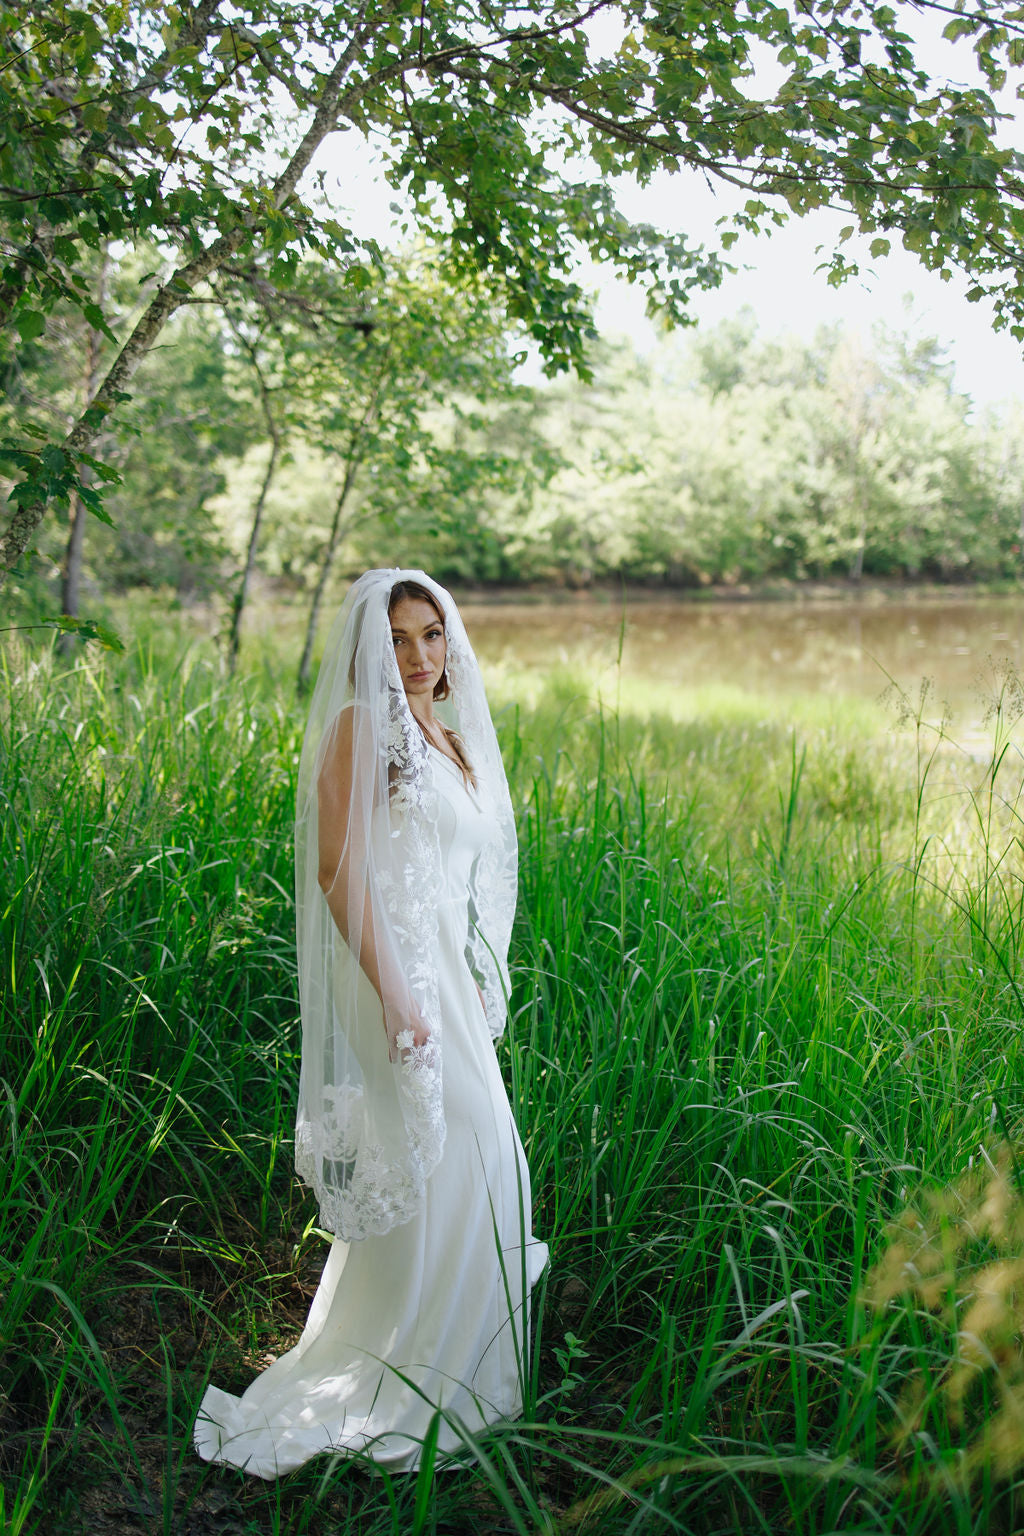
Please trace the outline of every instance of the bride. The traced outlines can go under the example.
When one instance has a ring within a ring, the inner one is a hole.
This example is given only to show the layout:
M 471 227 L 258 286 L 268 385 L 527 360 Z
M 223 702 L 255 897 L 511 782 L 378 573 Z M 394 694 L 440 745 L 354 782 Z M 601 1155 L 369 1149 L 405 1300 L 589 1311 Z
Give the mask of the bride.
M 532 1237 L 529 1176 L 491 1041 L 504 1029 L 508 988 L 506 961 L 516 891 L 516 840 L 509 794 L 478 666 L 451 595 L 420 571 L 374 570 L 353 584 L 329 638 L 316 686 L 300 764 L 296 828 L 297 941 L 303 1037 L 296 1143 L 296 1168 L 318 1197 L 322 1225 L 336 1234 L 301 1338 L 238 1397 L 209 1386 L 193 1432 L 199 1455 L 271 1480 L 320 1452 L 359 1453 L 399 1470 L 414 1470 L 437 1411 L 439 1451 L 454 1454 L 468 1433 L 519 1413 L 530 1290 L 547 1260 L 547 1248 Z M 449 699 L 456 729 L 442 722 L 433 705 Z

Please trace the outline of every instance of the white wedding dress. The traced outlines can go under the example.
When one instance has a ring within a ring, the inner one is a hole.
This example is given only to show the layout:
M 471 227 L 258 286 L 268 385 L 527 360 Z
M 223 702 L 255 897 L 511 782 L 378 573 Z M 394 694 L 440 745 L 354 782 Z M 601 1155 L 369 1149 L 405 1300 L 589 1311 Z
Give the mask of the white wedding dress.
M 438 893 L 444 1106 L 447 1130 L 442 1158 L 428 1181 L 425 1204 L 412 1221 L 356 1243 L 334 1242 L 299 1343 L 265 1370 L 239 1398 L 210 1385 L 201 1406 L 193 1437 L 200 1455 L 272 1480 L 321 1452 L 362 1453 L 394 1470 L 414 1471 L 436 1407 L 443 1409 L 437 1445 L 443 1454 L 463 1450 L 456 1423 L 472 1431 L 519 1414 L 530 1291 L 548 1259 L 546 1246 L 532 1238 L 529 1176 L 480 999 L 466 960 L 472 864 L 486 837 L 488 809 L 450 760 L 432 748 L 430 756 L 438 800 L 446 889 Z M 381 1059 L 388 1058 L 381 1024 Z

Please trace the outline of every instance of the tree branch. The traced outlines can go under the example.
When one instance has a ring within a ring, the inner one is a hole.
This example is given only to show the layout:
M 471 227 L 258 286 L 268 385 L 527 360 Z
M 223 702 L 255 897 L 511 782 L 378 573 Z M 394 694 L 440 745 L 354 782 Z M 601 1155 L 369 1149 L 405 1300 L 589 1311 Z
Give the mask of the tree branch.
M 81 415 L 61 445 L 66 458 L 78 461 L 96 439 L 105 416 L 111 411 L 171 315 L 189 299 L 194 289 L 233 256 L 261 228 L 260 218 L 250 215 L 193 259 L 177 269 L 166 283 L 159 287 L 122 348 L 97 391 L 91 406 Z M 343 83 L 362 45 L 361 33 L 356 33 L 326 78 L 319 106 L 293 157 L 274 183 L 270 199 L 271 208 L 278 210 L 289 200 L 321 142 L 337 125 Z M 18 503 L 0 547 L 0 591 L 28 544 L 46 511 L 46 498 Z M 360 15 L 364 17 L 368 0 L 363 0 Z

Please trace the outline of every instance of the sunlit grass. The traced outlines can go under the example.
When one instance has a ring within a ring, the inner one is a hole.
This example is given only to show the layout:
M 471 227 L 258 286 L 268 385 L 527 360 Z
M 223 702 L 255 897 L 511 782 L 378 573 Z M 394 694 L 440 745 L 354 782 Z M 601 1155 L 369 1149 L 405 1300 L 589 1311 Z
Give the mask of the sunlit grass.
M 206 1378 L 239 1387 L 301 1327 L 322 1249 L 311 1206 L 290 1172 L 297 1061 L 290 824 L 301 713 L 269 665 L 230 683 L 209 651 L 182 638 L 167 663 L 155 645 L 114 664 L 8 651 L 0 703 L 5 887 L 1 912 L 6 1177 L 0 1190 L 3 1518 L 9 1531 L 89 1530 L 92 1511 L 135 1507 L 148 1530 L 178 1532 L 190 1512 L 226 1511 L 242 1532 L 573 1531 L 1014 1531 L 1014 1457 L 963 1469 L 957 1416 L 940 1411 L 951 1343 L 892 1289 L 886 1308 L 869 1308 L 863 1278 L 886 1251 L 886 1227 L 923 1181 L 951 1182 L 1012 1116 L 1021 1067 L 1019 771 L 1011 697 L 995 720 L 988 764 L 957 754 L 935 721 L 880 735 L 873 711 L 718 688 L 667 695 L 620 678 L 617 711 L 572 675 L 490 676 L 521 832 L 521 899 L 513 952 L 513 1030 L 500 1052 L 534 1173 L 535 1227 L 552 1244 L 552 1270 L 537 1305 L 525 1420 L 481 1443 L 477 1470 L 428 1482 L 324 1459 L 270 1488 L 196 1463 L 188 1432 Z M 932 1369 L 936 1399 L 915 1439 L 899 1415 Z
M 608 714 L 630 720 L 695 721 L 724 727 L 757 723 L 814 730 L 840 730 L 846 737 L 874 737 L 885 731 L 891 720 L 880 702 L 846 695 L 814 693 L 784 688 L 768 693 L 738 682 L 711 681 L 671 683 L 650 678 L 610 664 L 588 676 L 577 668 L 525 669 L 502 662 L 487 666 L 488 681 L 495 695 L 518 701 L 525 709 L 534 710 L 560 699 L 583 708 L 587 703 L 599 706 Z

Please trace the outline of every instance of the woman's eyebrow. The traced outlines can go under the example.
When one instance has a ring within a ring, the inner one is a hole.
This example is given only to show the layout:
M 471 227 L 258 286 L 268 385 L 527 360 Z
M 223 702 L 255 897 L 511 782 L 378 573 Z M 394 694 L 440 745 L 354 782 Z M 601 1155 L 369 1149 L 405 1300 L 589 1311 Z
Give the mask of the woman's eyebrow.
M 420 627 L 419 633 L 425 633 L 429 630 L 435 628 L 442 628 L 441 620 L 434 620 Z M 407 637 L 408 631 L 400 627 L 392 626 L 391 631 L 393 637 Z

